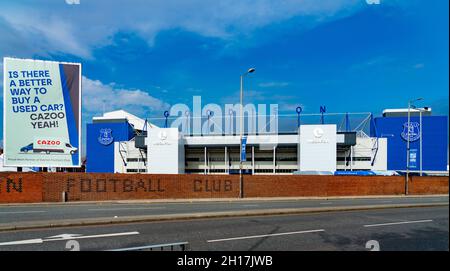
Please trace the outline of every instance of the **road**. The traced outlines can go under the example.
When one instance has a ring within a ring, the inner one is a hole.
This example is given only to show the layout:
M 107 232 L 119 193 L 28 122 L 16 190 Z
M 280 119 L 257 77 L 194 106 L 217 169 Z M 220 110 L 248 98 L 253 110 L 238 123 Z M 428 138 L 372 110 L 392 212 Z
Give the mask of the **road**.
M 189 242 L 192 251 L 264 251 L 268 250 L 285 251 L 355 251 L 364 251 L 368 241 L 377 242 L 381 251 L 416 250 L 449 250 L 449 209 L 447 205 L 438 207 L 402 208 L 371 210 L 316 213 L 289 215 L 259 216 L 175 221 L 155 222 L 76 227 L 0 232 L 0 250 L 64 250 L 69 239 L 77 241 L 81 250 L 106 250 L 178 242 Z
M 344 207 L 346 206 L 408 204 L 449 203 L 449 196 L 438 197 L 434 196 L 432 197 L 402 197 L 374 198 L 315 200 L 247 200 L 241 201 L 237 200 L 218 202 L 211 201 L 201 202 L 159 203 L 122 203 L 112 202 L 81 204 L 27 205 L 18 205 L 14 206 L 6 205 L 0 205 L 0 225 L 8 223 L 15 223 L 53 220 L 109 218 L 129 216 L 162 215 L 179 214 L 204 213 L 234 211 L 249 211 L 273 209 L 309 208 L 322 207 Z

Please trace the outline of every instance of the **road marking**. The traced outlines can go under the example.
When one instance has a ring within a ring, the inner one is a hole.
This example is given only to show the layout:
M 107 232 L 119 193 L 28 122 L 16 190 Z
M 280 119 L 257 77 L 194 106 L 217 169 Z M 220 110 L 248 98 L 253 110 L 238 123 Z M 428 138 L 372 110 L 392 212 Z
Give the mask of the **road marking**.
M 0 243 L 0 246 L 20 245 L 31 244 L 38 244 L 43 243 L 43 240 L 41 239 L 31 239 L 27 240 L 15 241 Z
M 241 205 L 244 207 L 257 207 L 260 205 L 256 204 L 249 204 L 245 205 Z
M 147 210 L 145 209 L 153 210 L 160 209 L 164 209 L 167 207 L 142 207 L 140 208 L 102 208 L 92 209 L 88 209 L 88 211 L 112 211 L 129 210 Z
M 45 238 L 48 239 L 58 239 L 56 238 L 63 239 L 71 239 L 78 236 L 82 236 L 82 234 L 61 234 L 59 235 L 52 236 Z
M 326 231 L 323 229 L 320 229 L 316 230 L 309 230 L 305 231 L 287 232 L 283 233 L 267 234 L 261 235 L 247 236 L 230 238 L 220 239 L 211 240 L 207 240 L 208 243 L 214 242 L 218 242 L 229 241 L 246 239 L 259 238 L 265 237 L 280 236 L 285 235 L 302 234 L 307 233 L 322 232 Z
M 364 227 L 372 227 L 382 226 L 397 225 L 404 224 L 421 223 L 425 223 L 434 221 L 432 220 L 419 220 L 417 221 L 408 221 L 398 222 L 388 223 L 378 224 L 364 225 Z
M 118 249 L 106 250 L 107 251 L 131 251 L 146 250 L 150 249 L 151 250 L 154 248 L 159 248 L 168 247 L 181 246 L 185 246 L 185 247 L 189 245 L 189 242 L 178 242 L 176 243 L 159 244 L 155 245 L 141 246 L 137 247 L 123 248 Z
M 333 204 L 333 202 L 323 202 L 319 204 L 325 205 L 326 204 Z
M 382 203 L 391 203 L 393 201 L 382 201 Z
M 43 213 L 48 211 L 9 211 L 9 212 L 7 211 L 5 212 L 0 212 L 0 214 L 19 214 L 34 213 Z
M 113 237 L 122 236 L 135 235 L 140 234 L 139 232 L 135 231 L 133 232 L 113 233 L 109 234 L 105 234 L 93 235 L 83 236 L 79 234 L 64 234 L 48 237 L 45 239 L 39 238 L 41 239 L 35 239 L 23 240 L 0 243 L 0 246 L 22 245 L 27 244 L 42 244 L 43 242 L 60 241 L 66 240 L 85 239 L 96 238 Z
M 136 231 L 133 232 L 114 233 L 108 234 L 91 235 L 85 236 L 74 236 L 76 235 L 69 236 L 69 235 L 57 238 L 50 239 L 46 239 L 42 240 L 45 242 L 52 241 L 69 240 L 82 239 L 99 238 L 110 237 L 124 236 L 133 235 L 137 235 L 140 233 Z

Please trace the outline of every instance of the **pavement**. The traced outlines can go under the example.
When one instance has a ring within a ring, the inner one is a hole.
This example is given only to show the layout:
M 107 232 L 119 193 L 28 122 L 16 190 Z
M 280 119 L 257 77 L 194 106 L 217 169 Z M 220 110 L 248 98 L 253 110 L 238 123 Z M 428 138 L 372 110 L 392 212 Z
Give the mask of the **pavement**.
M 279 215 L 231 217 L 208 219 L 165 221 L 74 227 L 67 227 L 0 232 L 0 250 L 16 251 L 43 250 L 59 251 L 68 250 L 110 250 L 171 243 L 188 242 L 190 250 L 195 251 L 364 251 L 371 250 L 392 251 L 448 251 L 449 231 L 449 208 L 445 206 L 377 209 Z
M 0 205 L 0 231 L 5 231 L 46 228 L 110 224 L 178 220 L 232 217 L 272 215 L 281 215 L 324 212 L 347 211 L 357 211 L 378 209 L 444 206 L 448 206 L 449 200 L 448 195 L 437 195 L 433 196 L 401 196 L 363 197 L 359 198 L 349 197 L 319 198 L 268 198 L 250 199 L 180 200 L 165 202 L 152 200 L 132 201 L 86 202 L 80 203 L 10 204 Z
M 432 194 L 428 195 L 379 195 L 357 196 L 341 196 L 319 197 L 263 197 L 241 198 L 205 198 L 183 199 L 144 199 L 122 200 L 113 200 L 91 201 L 81 201 L 59 202 L 47 202 L 25 203 L 0 203 L 0 207 L 11 206 L 42 206 L 69 205 L 104 204 L 117 203 L 115 204 L 148 203 L 184 203 L 207 202 L 230 202 L 237 201 L 241 202 L 250 201 L 286 201 L 293 200 L 291 201 L 306 200 L 322 200 L 345 199 L 378 199 L 401 198 L 423 198 L 444 197 L 448 197 L 450 194 Z

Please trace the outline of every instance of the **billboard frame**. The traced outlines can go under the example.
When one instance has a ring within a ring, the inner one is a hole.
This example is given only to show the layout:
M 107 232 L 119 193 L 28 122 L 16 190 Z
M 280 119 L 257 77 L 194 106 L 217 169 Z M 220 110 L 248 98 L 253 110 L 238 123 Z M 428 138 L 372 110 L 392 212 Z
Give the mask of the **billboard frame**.
M 51 167 L 74 168 L 80 168 L 82 165 L 81 157 L 82 145 L 83 145 L 81 140 L 82 134 L 82 71 L 82 64 L 80 63 L 67 62 L 51 61 L 44 60 L 26 59 L 10 57 L 3 57 L 3 126 L 3 157 L 4 155 L 3 164 L 4 167 Z M 7 143 L 6 136 L 6 113 L 5 115 L 6 101 L 5 97 L 6 91 L 6 68 L 5 61 L 6 59 L 17 60 L 28 62 L 39 62 L 59 64 L 74 65 L 79 67 L 79 94 L 78 101 L 79 105 L 78 112 L 79 116 L 78 131 L 79 131 L 78 136 L 79 148 L 78 165 L 67 165 L 63 166 L 59 165 L 43 165 L 45 164 L 28 165 L 6 164 L 5 153 Z

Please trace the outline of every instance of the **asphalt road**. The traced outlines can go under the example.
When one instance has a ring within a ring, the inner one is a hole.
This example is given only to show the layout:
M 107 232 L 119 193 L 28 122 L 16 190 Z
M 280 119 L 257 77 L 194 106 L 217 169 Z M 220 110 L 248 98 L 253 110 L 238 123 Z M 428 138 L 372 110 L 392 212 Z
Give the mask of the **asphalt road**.
M 442 197 L 409 197 L 375 198 L 345 199 L 319 200 L 282 200 L 278 201 L 270 200 L 256 200 L 213 202 L 214 201 L 200 202 L 160 203 L 118 203 L 110 202 L 83 204 L 30 205 L 20 205 L 12 206 L 0 205 L 0 224 L 12 223 L 19 224 L 22 222 L 39 221 L 92 218 L 110 218 L 128 216 L 161 215 L 235 211 L 300 208 L 317 207 L 340 207 L 349 206 L 372 205 L 413 204 L 436 203 L 449 203 L 449 196 Z
M 314 213 L 295 215 L 286 215 L 194 220 L 124 224 L 32 230 L 0 232 L 0 250 L 64 250 L 75 242 L 69 240 L 78 242 L 80 250 L 108 250 L 158 244 L 181 242 L 189 242 L 191 250 L 226 251 L 264 251 L 268 250 L 285 251 L 335 251 L 364 251 L 368 242 L 378 244 L 381 251 L 438 250 L 449 251 L 449 206 L 435 207 L 407 208 L 338 212 Z

